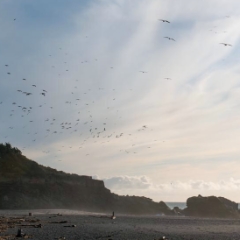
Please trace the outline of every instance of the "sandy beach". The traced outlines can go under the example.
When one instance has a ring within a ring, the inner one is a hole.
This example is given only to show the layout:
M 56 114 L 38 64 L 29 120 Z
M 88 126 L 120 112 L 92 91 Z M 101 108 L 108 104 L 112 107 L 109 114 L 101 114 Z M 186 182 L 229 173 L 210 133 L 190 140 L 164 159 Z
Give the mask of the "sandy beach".
M 206 218 L 202 219 L 186 217 L 146 216 L 136 216 L 120 215 L 116 214 L 116 220 L 110 220 L 111 215 L 73 211 L 32 211 L 33 216 L 28 217 L 28 211 L 0 211 L 0 220 L 1 224 L 0 229 L 0 239 L 22 239 L 16 238 L 17 230 L 21 227 L 24 239 L 44 240 L 63 239 L 69 240 L 78 239 L 85 240 L 89 239 L 110 240 L 134 239 L 143 240 L 165 239 L 178 240 L 182 239 L 187 240 L 202 240 L 206 239 L 227 240 L 236 240 L 240 239 L 240 220 L 232 219 L 210 219 Z

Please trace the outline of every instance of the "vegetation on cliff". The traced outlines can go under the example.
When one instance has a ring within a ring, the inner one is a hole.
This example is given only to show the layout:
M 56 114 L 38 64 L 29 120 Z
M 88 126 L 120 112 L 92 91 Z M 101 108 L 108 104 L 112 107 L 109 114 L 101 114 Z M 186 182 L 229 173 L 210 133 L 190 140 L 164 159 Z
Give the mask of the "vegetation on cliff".
M 6 143 L 4 144 L 0 143 L 0 157 L 2 157 L 6 155 L 7 154 L 12 153 L 22 155 L 22 153 L 18 148 L 14 147 L 12 147 L 10 143 Z
M 25 181 L 29 180 L 30 181 L 35 181 L 35 182 L 43 180 L 46 181 L 67 181 L 76 182 L 83 179 L 92 179 L 91 177 L 85 176 L 80 176 L 76 174 L 69 174 L 62 171 L 58 171 L 52 168 L 40 165 L 34 161 L 30 160 L 21 154 L 22 153 L 18 148 L 12 147 L 10 143 L 6 143 L 4 144 L 0 144 L 0 181 L 8 181 L 12 180 Z M 96 180 L 96 182 L 102 182 L 97 180 Z

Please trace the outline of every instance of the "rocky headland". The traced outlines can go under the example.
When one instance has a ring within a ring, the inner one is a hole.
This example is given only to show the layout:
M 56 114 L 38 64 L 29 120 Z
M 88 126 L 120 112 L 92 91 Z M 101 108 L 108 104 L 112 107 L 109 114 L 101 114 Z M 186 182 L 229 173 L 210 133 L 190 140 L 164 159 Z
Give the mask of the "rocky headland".
M 178 215 L 204 217 L 239 218 L 238 204 L 225 198 L 212 196 L 208 197 L 203 197 L 200 195 L 196 197 L 187 198 L 187 208 L 183 210 L 176 207 L 172 210 L 163 202 L 155 202 L 148 198 L 136 196 L 120 196 L 113 193 L 104 186 L 104 182 L 100 180 L 96 180 L 89 176 L 81 176 L 74 174 L 70 174 L 48 167 L 43 166 L 23 156 L 20 150 L 12 147 L 9 143 L 4 144 L 0 144 L 0 209 L 73 209 L 87 211 L 107 213 L 114 211 L 119 213 L 132 214 L 151 214 Z
M 163 201 L 158 203 L 146 197 L 128 196 L 120 196 L 113 193 L 104 186 L 104 182 L 100 180 L 96 180 L 89 176 L 81 176 L 74 174 L 65 173 L 49 167 L 45 167 L 29 159 L 22 155 L 21 151 L 8 144 L 0 144 L 0 209 L 45 209 L 62 208 L 75 209 L 87 211 L 104 212 L 110 212 L 115 211 L 119 213 L 136 214 L 153 214 L 162 213 L 167 215 L 174 214 Z

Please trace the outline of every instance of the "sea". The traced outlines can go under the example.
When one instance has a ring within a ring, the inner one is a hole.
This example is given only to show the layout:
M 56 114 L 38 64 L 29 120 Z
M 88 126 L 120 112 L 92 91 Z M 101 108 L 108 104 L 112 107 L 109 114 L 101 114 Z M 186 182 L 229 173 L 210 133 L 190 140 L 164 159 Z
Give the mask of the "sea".
M 167 206 L 171 209 L 175 208 L 173 207 L 178 207 L 179 209 L 183 209 L 187 207 L 185 202 L 165 202 Z

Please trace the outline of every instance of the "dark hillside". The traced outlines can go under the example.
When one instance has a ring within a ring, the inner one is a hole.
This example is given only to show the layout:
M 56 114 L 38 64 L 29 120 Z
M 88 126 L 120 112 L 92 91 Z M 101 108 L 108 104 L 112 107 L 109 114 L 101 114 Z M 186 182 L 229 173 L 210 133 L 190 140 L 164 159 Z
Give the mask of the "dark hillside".
M 113 211 L 132 214 L 154 214 L 159 213 L 172 214 L 172 212 L 163 202 L 157 203 L 148 198 L 131 196 L 121 196 L 111 193 L 109 189 L 105 188 L 103 181 L 93 179 L 89 176 L 81 176 L 74 174 L 69 174 L 47 167 L 38 164 L 22 155 L 21 151 L 16 148 L 12 148 L 10 144 L 0 144 L 0 209 L 9 209 L 64 208 L 104 212 L 109 212 Z

